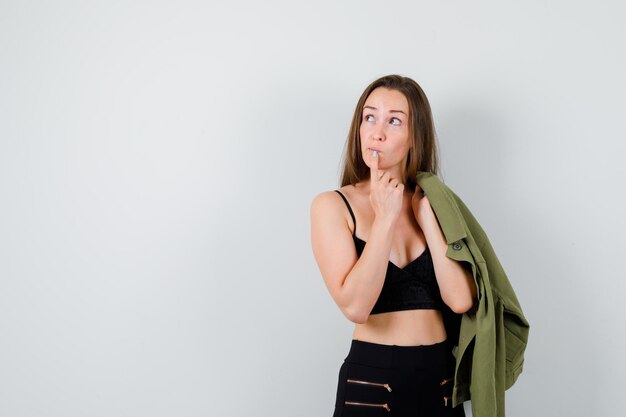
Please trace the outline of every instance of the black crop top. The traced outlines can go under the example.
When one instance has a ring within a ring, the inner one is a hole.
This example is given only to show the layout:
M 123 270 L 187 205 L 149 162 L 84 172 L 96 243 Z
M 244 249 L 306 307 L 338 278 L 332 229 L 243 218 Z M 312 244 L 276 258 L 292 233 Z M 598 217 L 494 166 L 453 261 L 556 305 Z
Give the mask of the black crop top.
M 425 251 L 401 269 L 389 260 L 384 283 L 380 294 L 370 314 L 375 314 L 394 311 L 418 309 L 435 309 L 442 310 L 443 304 L 435 274 L 431 254 L 427 245 Z M 335 190 L 343 199 L 347 206 L 354 223 L 353 237 L 358 256 L 362 254 L 366 242 L 356 236 L 356 220 L 348 200 L 339 190 Z

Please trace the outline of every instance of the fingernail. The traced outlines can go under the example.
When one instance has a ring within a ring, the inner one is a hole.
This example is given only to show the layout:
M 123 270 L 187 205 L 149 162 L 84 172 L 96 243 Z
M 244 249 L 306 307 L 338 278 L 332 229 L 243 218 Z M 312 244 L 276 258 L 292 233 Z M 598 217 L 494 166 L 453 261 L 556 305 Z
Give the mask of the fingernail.
M 377 152 L 375 149 L 372 154 L 372 156 L 375 156 L 373 157 L 377 156 Z

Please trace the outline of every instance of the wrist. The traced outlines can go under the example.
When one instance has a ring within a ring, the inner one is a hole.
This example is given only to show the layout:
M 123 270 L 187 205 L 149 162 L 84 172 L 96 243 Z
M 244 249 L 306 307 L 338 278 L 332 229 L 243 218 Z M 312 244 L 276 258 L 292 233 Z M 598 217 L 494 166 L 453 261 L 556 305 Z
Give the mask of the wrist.
M 390 217 L 380 216 L 376 216 L 372 224 L 372 230 L 376 229 L 384 233 L 391 231 L 396 223 L 397 217 L 394 218 Z

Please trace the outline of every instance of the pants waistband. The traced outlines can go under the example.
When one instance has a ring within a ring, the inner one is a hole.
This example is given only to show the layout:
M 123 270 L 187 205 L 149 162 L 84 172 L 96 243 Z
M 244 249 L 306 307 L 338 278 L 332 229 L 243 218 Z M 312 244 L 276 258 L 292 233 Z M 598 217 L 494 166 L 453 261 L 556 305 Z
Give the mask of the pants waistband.
M 387 345 L 352 339 L 350 349 L 345 361 L 384 368 L 395 368 L 399 366 L 405 367 L 410 366 L 416 367 L 433 362 L 439 362 L 443 359 L 448 359 L 452 355 L 447 340 L 430 345 L 407 346 L 391 345 Z

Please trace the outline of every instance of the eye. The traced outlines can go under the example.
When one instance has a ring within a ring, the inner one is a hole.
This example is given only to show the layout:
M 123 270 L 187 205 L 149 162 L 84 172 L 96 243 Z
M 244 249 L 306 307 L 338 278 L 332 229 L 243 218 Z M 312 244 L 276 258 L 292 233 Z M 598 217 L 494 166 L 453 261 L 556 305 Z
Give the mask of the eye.
M 365 121 L 369 121 L 368 117 L 374 117 L 370 114 L 368 114 L 364 116 Z
M 392 121 L 395 120 L 399 123 L 395 123 L 395 125 L 397 125 L 401 124 L 401 120 L 397 118 L 396 119 L 395 117 L 391 119 Z

